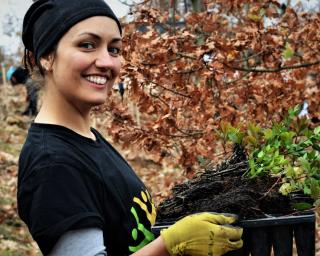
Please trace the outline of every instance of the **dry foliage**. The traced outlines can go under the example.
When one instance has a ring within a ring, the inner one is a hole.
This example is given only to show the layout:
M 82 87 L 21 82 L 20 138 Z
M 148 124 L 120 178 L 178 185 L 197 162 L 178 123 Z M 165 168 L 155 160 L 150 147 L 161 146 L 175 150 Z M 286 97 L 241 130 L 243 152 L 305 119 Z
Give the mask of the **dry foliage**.
M 207 3 L 208 11 L 200 13 L 189 13 L 185 18 L 185 24 L 176 28 L 164 22 L 172 20 L 167 13 L 140 6 L 136 11 L 134 21 L 125 25 L 124 31 L 123 68 L 121 78 L 127 88 L 124 97 L 123 103 L 119 105 L 119 96 L 111 97 L 107 104 L 97 110 L 112 121 L 106 128 L 115 142 L 120 144 L 125 148 L 135 148 L 142 150 L 154 160 L 182 166 L 190 176 L 198 167 L 199 157 L 217 160 L 219 156 L 226 156 L 215 133 L 222 120 L 237 124 L 252 121 L 266 127 L 273 121 L 280 120 L 290 107 L 305 101 L 309 103 L 309 116 L 318 122 L 320 113 L 319 101 L 320 39 L 319 29 L 320 21 L 320 13 L 296 13 L 292 8 L 287 8 L 284 13 L 277 1 L 241 1 L 215 1 Z M 266 27 L 264 19 L 272 20 L 277 25 Z

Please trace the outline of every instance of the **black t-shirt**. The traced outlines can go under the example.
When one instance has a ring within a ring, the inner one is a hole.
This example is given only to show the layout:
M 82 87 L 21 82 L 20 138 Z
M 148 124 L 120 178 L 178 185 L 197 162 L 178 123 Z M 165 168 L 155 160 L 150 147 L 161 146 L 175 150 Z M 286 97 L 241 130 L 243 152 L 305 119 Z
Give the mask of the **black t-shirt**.
M 148 191 L 129 165 L 105 139 L 92 127 L 92 131 L 96 137 L 95 141 L 80 135 L 65 127 L 56 125 L 33 123 L 30 128 L 27 138 L 22 150 L 19 161 L 18 190 L 18 211 L 21 218 L 27 225 L 33 237 L 38 244 L 43 254 L 48 254 L 62 234 L 70 230 L 91 227 L 97 227 L 102 229 L 104 234 L 104 240 L 108 255 L 114 255 L 118 256 L 130 254 L 138 250 L 154 239 L 150 226 L 155 222 L 156 212 Z

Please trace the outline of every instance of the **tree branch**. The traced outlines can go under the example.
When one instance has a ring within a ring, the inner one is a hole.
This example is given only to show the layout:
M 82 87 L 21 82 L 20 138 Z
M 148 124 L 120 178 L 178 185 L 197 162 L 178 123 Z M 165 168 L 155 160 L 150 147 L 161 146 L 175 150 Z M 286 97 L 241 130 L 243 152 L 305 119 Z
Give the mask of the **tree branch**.
M 258 57 L 258 56 L 263 54 L 264 53 L 266 52 L 263 50 L 255 54 L 253 54 L 245 58 L 239 59 L 240 60 L 235 60 L 233 61 L 237 63 L 241 62 L 245 62 L 252 58 Z
M 160 98 L 161 97 L 152 93 L 151 89 L 151 87 L 149 92 L 151 96 L 157 99 L 167 106 L 169 108 L 170 108 L 169 104 L 162 99 Z
M 151 81 L 148 81 L 151 83 L 157 86 L 158 86 L 163 89 L 171 92 L 180 96 L 187 97 L 185 98 L 189 98 L 191 99 L 192 97 L 188 95 L 184 94 L 169 88 L 166 88 L 166 87 L 159 84 L 155 82 Z
M 168 60 L 168 63 L 170 63 L 178 60 L 182 58 L 186 58 L 194 60 L 198 60 L 198 58 L 191 55 L 183 54 L 185 53 L 178 53 L 180 52 L 176 53 L 177 57 L 172 59 Z M 141 62 L 141 64 L 148 66 L 158 66 L 159 64 L 160 63 L 155 63 Z
M 194 60 L 198 60 L 198 58 L 193 56 L 178 52 L 177 54 L 176 52 L 177 55 L 185 58 L 189 58 Z
M 252 72 L 270 73 L 274 72 L 278 72 L 284 70 L 302 68 L 320 64 L 320 60 L 314 62 L 308 63 L 297 64 L 289 66 L 284 66 L 276 68 L 267 69 L 261 68 L 248 68 L 231 66 L 225 62 L 224 65 L 232 69 L 241 71 Z
M 200 134 L 196 133 L 198 134 L 186 134 L 178 135 L 176 134 L 162 133 L 154 131 L 149 131 L 142 128 L 135 128 L 147 134 L 152 135 L 156 135 L 165 136 L 173 138 L 186 138 L 190 137 L 199 136 Z
M 251 72 L 246 72 L 244 75 L 236 79 L 226 82 L 225 81 L 225 85 L 228 85 L 239 81 L 243 79 L 249 75 L 250 73 Z
M 176 124 L 175 128 L 180 132 L 185 135 L 190 136 L 194 136 L 203 135 L 204 133 L 203 131 L 199 130 L 195 130 L 190 133 L 190 132 L 183 131 L 183 130 L 178 127 L 177 126 Z

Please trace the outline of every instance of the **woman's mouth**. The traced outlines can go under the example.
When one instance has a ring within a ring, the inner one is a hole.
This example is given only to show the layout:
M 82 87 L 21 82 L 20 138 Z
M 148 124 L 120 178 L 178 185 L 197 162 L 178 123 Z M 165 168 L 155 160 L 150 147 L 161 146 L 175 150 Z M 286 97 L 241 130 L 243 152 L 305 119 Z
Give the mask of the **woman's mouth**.
M 106 85 L 107 81 L 107 78 L 103 76 L 87 76 L 84 78 L 88 81 L 97 85 L 103 86 Z

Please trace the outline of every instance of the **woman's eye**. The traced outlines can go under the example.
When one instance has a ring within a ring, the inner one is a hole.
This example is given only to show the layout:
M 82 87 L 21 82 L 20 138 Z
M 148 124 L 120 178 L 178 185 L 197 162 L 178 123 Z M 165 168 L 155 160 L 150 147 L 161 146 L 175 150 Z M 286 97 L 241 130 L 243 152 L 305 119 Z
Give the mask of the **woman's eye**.
M 119 55 L 121 50 L 119 49 L 121 48 L 113 47 L 109 47 L 108 49 L 109 53 L 115 56 L 118 56 Z
M 94 44 L 90 42 L 83 42 L 85 43 L 81 43 L 80 46 L 82 48 L 89 49 L 93 49 L 94 48 Z

